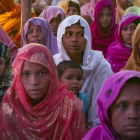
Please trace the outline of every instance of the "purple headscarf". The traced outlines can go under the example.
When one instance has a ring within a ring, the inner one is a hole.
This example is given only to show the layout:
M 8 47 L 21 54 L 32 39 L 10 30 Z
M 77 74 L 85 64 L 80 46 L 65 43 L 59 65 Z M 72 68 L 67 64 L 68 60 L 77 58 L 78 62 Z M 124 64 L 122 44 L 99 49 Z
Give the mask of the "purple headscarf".
M 116 37 L 116 41 L 111 44 L 108 49 L 107 57 L 106 57 L 110 64 L 111 64 L 113 72 L 115 73 L 121 70 L 126 64 L 132 52 L 132 46 L 124 43 L 122 39 L 121 32 L 125 26 L 126 26 L 131 23 L 135 20 L 138 19 L 140 20 L 140 16 L 136 14 L 132 13 L 127 13 L 129 14 L 124 15 L 119 23 L 115 33 Z
M 61 15 L 61 21 L 63 21 L 65 19 L 66 15 L 64 11 L 61 7 L 55 6 L 46 6 L 44 10 L 42 12 L 39 17 L 43 18 L 47 20 L 47 22 L 50 22 L 52 18 L 54 18 L 58 16 L 60 13 Z
M 51 28 L 49 24 L 45 19 L 37 17 L 36 17 L 29 19 L 24 26 L 22 32 L 22 36 L 23 46 L 27 45 L 28 44 L 26 36 L 27 36 L 28 28 L 30 22 L 35 25 L 37 25 L 41 26 L 42 31 L 44 38 L 45 42 L 45 46 L 50 50 L 53 55 L 57 54 L 58 52 L 57 40 L 55 36 L 53 34 Z
M 98 126 L 94 128 L 92 128 L 82 140 L 121 140 L 121 139 L 115 131 L 112 126 L 109 115 L 109 111 L 108 111 L 110 107 L 116 99 L 117 98 L 119 94 L 121 89 L 126 82 L 130 79 L 134 77 L 136 77 L 140 78 L 140 72 L 133 71 L 127 70 L 126 71 L 122 71 L 115 74 L 108 78 L 102 88 L 97 99 L 98 109 L 98 114 L 100 121 L 100 126 Z

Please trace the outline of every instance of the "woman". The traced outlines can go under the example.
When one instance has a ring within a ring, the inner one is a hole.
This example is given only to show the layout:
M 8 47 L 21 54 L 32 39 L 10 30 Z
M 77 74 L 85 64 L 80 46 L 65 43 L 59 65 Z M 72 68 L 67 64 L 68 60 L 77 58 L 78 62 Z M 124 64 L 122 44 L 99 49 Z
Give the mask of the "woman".
M 100 125 L 95 128 L 91 129 L 87 134 L 82 140 L 123 140 L 139 140 L 140 138 L 140 108 L 140 78 L 140 74 L 139 72 L 131 71 L 124 71 L 115 74 L 106 80 L 106 81 L 99 95 L 97 100 L 98 106 L 98 113 L 100 120 Z
M 61 3 L 61 0 L 58 4 L 58 6 L 59 6 L 65 11 L 66 15 L 66 17 L 73 15 L 81 15 L 81 12 L 79 2 L 76 0 L 66 0 L 62 1 Z
M 126 65 L 125 66 L 122 70 L 131 70 L 140 71 L 140 59 L 139 61 L 140 55 L 140 24 L 139 24 L 136 29 L 132 37 L 132 41 L 133 51 L 130 56 L 128 60 Z
M 53 34 L 51 28 L 49 24 L 45 19 L 36 17 L 37 18 L 32 18 L 27 21 L 23 28 L 22 35 L 23 46 L 24 46 L 30 43 L 38 43 L 44 45 L 49 48 L 49 49 L 53 55 L 58 53 L 58 50 L 56 38 Z
M 2 104 L 2 108 L 0 116 L 0 122 L 1 126 L 0 131 L 0 139 L 22 139 L 26 140 L 31 139 L 58 140 L 80 140 L 84 136 L 86 131 L 84 119 L 82 112 L 82 103 L 73 93 L 68 91 L 66 84 L 60 84 L 59 81 L 57 69 L 52 56 L 49 50 L 45 46 L 38 44 L 29 44 L 22 48 L 18 54 L 15 60 L 14 67 L 14 78 L 12 86 L 6 93 L 3 100 Z
M 90 27 L 91 28 L 92 38 L 92 48 L 93 50 L 97 50 L 102 51 L 105 58 L 108 50 L 108 46 L 115 41 L 115 31 L 116 27 L 115 20 L 115 6 L 113 2 L 109 0 L 101 0 L 96 3 L 94 16 L 95 20 L 93 22 Z
M 125 11 L 128 7 L 133 6 L 133 0 L 116 0 L 116 23 L 118 24 L 124 14 Z
M 46 7 L 40 15 L 39 17 L 46 19 L 46 21 L 50 24 L 52 31 L 55 36 L 57 36 L 57 30 L 60 23 L 64 20 L 66 16 L 64 10 L 61 8 L 57 6 L 49 6 L 47 7 Z
M 55 55 L 54 56 L 55 63 L 58 65 L 61 61 L 66 60 L 71 60 L 75 61 L 81 65 L 83 70 L 83 85 L 81 91 L 81 92 L 85 92 L 89 94 L 90 102 L 89 100 L 88 115 L 88 121 L 90 125 L 91 126 L 95 126 L 99 123 L 97 113 L 96 99 L 101 87 L 106 79 L 107 78 L 112 74 L 111 68 L 109 64 L 104 58 L 101 52 L 91 50 L 91 38 L 90 29 L 88 24 L 85 19 L 77 15 L 73 15 L 73 16 L 68 17 L 62 21 L 60 25 L 59 24 L 57 39 L 59 51 L 59 53 Z
M 6 91 L 10 86 L 10 82 L 12 73 L 12 61 L 10 52 L 7 46 L 1 42 L 0 43 L 0 104 L 1 104 L 3 97 Z
M 137 26 L 140 22 L 140 16 L 136 14 L 130 13 L 123 16 L 121 21 L 120 21 L 116 31 L 116 41 L 111 44 L 108 49 L 107 58 L 107 59 L 111 65 L 113 72 L 115 73 L 119 71 L 124 67 L 128 60 L 132 52 L 132 36 Z

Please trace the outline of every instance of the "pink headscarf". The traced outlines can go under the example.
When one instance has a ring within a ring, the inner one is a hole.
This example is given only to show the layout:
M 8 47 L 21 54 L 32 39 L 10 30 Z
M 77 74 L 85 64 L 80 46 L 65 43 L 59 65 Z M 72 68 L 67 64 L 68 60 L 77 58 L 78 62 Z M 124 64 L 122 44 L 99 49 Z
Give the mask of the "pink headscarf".
M 15 56 L 16 58 L 17 52 L 17 47 L 8 35 L 2 28 L 0 25 L 0 41 L 7 45 L 11 53 L 12 60 L 14 60 Z
M 101 90 L 97 100 L 98 108 L 98 114 L 100 121 L 100 126 L 98 126 L 94 128 L 92 128 L 82 140 L 121 140 L 121 139 L 115 131 L 113 127 L 112 126 L 111 121 L 109 115 L 109 109 L 110 107 L 119 95 L 120 91 L 123 86 L 127 81 L 128 80 L 134 77 L 136 77 L 140 78 L 140 74 L 139 72 L 127 70 L 128 71 L 125 71 L 119 72 L 115 74 L 106 80 L 105 84 L 104 85 Z
M 60 13 L 61 15 L 61 21 L 63 21 L 65 19 L 66 15 L 64 11 L 61 7 L 55 6 L 46 6 L 44 10 L 42 12 L 39 17 L 46 19 L 48 23 L 52 20 L 50 19 L 57 17 Z
M 58 51 L 57 40 L 55 36 L 53 34 L 51 28 L 49 24 L 45 19 L 37 17 L 35 17 L 30 19 L 29 19 L 24 26 L 22 32 L 22 36 L 23 46 L 27 45 L 28 44 L 26 36 L 27 36 L 28 28 L 30 22 L 34 24 L 34 25 L 38 25 L 41 26 L 42 31 L 44 38 L 45 42 L 45 46 L 48 47 L 48 48 L 54 56 L 56 53 L 57 55 Z
M 116 30 L 116 41 L 111 44 L 108 49 L 107 58 L 107 59 L 111 65 L 112 67 L 113 72 L 115 72 L 115 73 L 121 70 L 126 64 L 132 52 L 132 46 L 124 43 L 121 36 L 121 32 L 125 26 L 126 26 L 134 21 L 134 20 L 139 19 L 139 23 L 140 21 L 140 16 L 136 14 L 132 13 L 127 13 L 129 14 L 124 15 L 119 23 L 119 24 Z
M 32 139 L 41 140 L 80 140 L 84 136 L 86 131 L 84 119 L 82 112 L 82 101 L 77 98 L 73 93 L 67 90 L 67 85 L 63 83 L 59 83 L 59 78 L 56 66 L 53 59 L 52 55 L 49 50 L 45 46 L 38 44 L 29 44 L 23 47 L 22 47 L 17 56 L 15 60 L 14 67 L 14 77 L 12 87 L 8 89 L 6 93 L 2 102 L 0 113 L 0 139 L 10 140 L 11 139 L 15 140 L 19 139 L 26 140 Z M 48 90 L 43 100 L 38 104 L 32 107 L 30 99 L 25 90 L 21 81 L 22 70 L 25 60 L 34 63 L 38 64 L 45 67 L 49 72 L 50 82 Z
M 94 12 L 95 4 L 95 0 L 92 0 L 92 1 L 85 4 L 81 7 L 81 15 L 89 15 L 93 21 L 94 19 Z
M 115 41 L 115 31 L 116 27 L 115 20 L 115 7 L 114 3 L 110 0 L 101 0 L 97 2 L 95 7 L 94 16 L 95 20 L 93 22 L 90 27 L 91 28 L 92 38 L 92 48 L 93 50 L 97 50 L 102 51 L 105 57 L 106 57 L 107 52 L 108 48 L 108 47 L 111 43 Z M 110 7 L 112 20 L 110 21 L 112 21 L 111 26 L 108 32 L 109 33 L 104 33 L 99 24 L 99 17 L 102 11 L 106 6 L 109 6 Z

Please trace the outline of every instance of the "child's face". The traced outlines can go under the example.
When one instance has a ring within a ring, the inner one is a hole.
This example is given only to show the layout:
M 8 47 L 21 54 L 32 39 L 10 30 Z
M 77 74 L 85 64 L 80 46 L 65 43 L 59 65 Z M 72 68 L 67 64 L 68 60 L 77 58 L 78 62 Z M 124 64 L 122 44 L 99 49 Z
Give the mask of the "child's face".
M 73 91 L 71 92 L 75 92 L 73 93 L 76 94 L 81 90 L 82 86 L 82 81 L 83 75 L 81 70 L 77 68 L 69 68 L 65 70 L 61 78 L 60 77 L 61 82 L 68 84 L 68 90 Z

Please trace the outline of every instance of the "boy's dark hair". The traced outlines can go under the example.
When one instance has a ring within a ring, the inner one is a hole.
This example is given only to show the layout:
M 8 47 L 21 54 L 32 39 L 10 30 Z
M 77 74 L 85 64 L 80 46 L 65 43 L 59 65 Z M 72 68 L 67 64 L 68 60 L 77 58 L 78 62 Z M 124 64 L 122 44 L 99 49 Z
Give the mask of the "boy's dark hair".
M 129 79 L 128 79 L 125 84 L 136 83 L 140 84 L 140 78 L 138 77 L 134 77 Z
M 83 75 L 83 70 L 81 66 L 76 62 L 71 60 L 65 60 L 61 62 L 57 65 L 57 67 L 59 75 L 60 79 L 61 78 L 65 70 L 69 68 L 76 68 L 81 70 Z
M 80 6 L 77 4 L 71 1 L 69 1 L 68 7 L 75 7 L 78 11 L 78 15 L 80 15 Z

